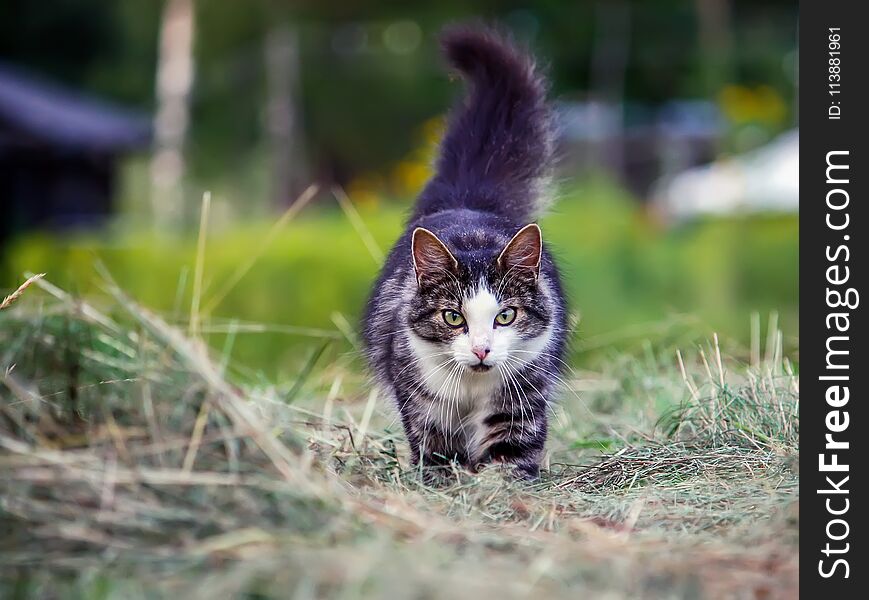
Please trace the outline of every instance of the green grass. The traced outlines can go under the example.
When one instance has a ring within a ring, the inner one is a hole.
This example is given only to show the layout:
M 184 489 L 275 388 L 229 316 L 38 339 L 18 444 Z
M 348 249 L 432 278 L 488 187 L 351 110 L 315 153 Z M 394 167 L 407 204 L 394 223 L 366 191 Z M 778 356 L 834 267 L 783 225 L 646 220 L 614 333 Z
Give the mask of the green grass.
M 792 335 L 783 340 L 785 352 L 793 355 L 798 348 L 797 299 L 798 270 L 798 218 L 791 216 L 717 219 L 666 230 L 647 217 L 623 191 L 601 179 L 564 189 L 552 213 L 542 221 L 544 236 L 560 260 L 577 325 L 573 343 L 575 364 L 592 367 L 607 359 L 610 350 L 636 352 L 650 335 L 673 345 L 715 332 L 748 346 L 750 313 L 778 311 L 780 327 Z M 343 339 L 346 322 L 354 328 L 379 265 L 330 195 L 325 193 L 287 226 L 212 313 L 204 327 L 208 342 L 215 347 L 231 346 L 233 362 L 255 368 L 271 380 L 289 378 L 309 357 L 312 339 Z M 43 272 L 64 288 L 90 299 L 101 290 L 94 263 L 99 260 L 132 297 L 155 310 L 170 322 L 185 322 L 189 313 L 196 235 L 161 235 L 123 221 L 109 233 L 61 239 L 35 236 L 19 240 L 8 252 L 9 269 L 16 281 L 24 270 Z M 203 304 L 207 304 L 236 270 L 259 247 L 273 223 L 225 221 L 220 197 L 215 198 L 206 254 Z M 388 249 L 401 230 L 405 204 L 387 203 L 377 209 L 362 210 L 362 220 L 381 249 Z
M 677 360 L 671 335 L 646 335 L 638 353 L 606 352 L 595 368 L 568 373 L 555 414 L 543 477 L 534 484 L 516 483 L 494 466 L 473 477 L 457 469 L 444 487 L 428 487 L 408 464 L 406 447 L 392 411 L 372 394 L 348 339 L 299 343 L 299 366 L 276 383 L 232 360 L 232 344 L 208 347 L 141 306 L 104 278 L 100 303 L 84 301 L 45 281 L 35 282 L 10 308 L 0 311 L 0 598 L 120 598 L 473 597 L 620 598 L 793 597 L 797 594 L 798 381 L 777 343 L 751 365 L 742 364 L 739 343 L 683 341 Z

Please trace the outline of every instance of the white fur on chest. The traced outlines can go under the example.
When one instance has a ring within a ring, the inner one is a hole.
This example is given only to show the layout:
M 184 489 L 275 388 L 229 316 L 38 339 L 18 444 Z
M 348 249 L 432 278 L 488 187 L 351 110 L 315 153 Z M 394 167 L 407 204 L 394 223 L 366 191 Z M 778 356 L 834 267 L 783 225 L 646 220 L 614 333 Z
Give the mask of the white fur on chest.
M 462 434 L 469 443 L 477 438 L 483 419 L 493 411 L 493 401 L 502 386 L 502 380 L 496 368 L 484 373 L 475 373 L 451 361 L 444 355 L 437 356 L 438 351 L 436 346 L 411 335 L 411 343 L 419 360 L 418 364 L 423 380 L 420 384 L 433 399 L 426 418 L 444 432 L 451 435 Z

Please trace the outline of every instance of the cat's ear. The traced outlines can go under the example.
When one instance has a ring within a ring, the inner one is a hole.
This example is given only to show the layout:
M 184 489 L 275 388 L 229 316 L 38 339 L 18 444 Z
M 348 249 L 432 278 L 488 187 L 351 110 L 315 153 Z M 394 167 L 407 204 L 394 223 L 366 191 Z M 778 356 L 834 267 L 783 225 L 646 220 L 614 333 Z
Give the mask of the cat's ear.
M 532 222 L 519 230 L 508 243 L 498 257 L 498 265 L 505 272 L 525 272 L 534 275 L 535 281 L 539 274 L 542 251 L 542 234 L 539 226 Z
M 447 247 L 440 240 L 435 234 L 424 228 L 418 227 L 413 231 L 411 244 L 413 263 L 418 283 L 422 284 L 425 279 L 438 278 L 443 276 L 447 273 L 454 273 L 458 267 L 458 263 Z

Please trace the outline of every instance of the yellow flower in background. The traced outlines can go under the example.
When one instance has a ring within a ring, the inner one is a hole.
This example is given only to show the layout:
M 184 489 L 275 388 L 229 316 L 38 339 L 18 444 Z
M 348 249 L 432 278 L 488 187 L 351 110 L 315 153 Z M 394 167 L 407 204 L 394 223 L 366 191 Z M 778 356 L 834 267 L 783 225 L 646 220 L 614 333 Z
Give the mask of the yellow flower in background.
M 421 190 L 431 175 L 431 168 L 428 162 L 413 160 L 405 160 L 398 163 L 392 170 L 391 177 L 392 185 L 396 193 L 400 197 L 413 197 Z
M 376 208 L 384 196 L 391 195 L 397 198 L 410 200 L 416 196 L 433 174 L 433 164 L 437 148 L 445 129 L 445 120 L 441 115 L 427 120 L 419 126 L 416 133 L 417 145 L 407 156 L 392 167 L 387 179 L 374 172 L 364 173 L 354 178 L 347 187 L 347 193 L 357 206 L 368 208 Z
M 382 176 L 374 172 L 370 172 L 359 175 L 352 180 L 347 187 L 347 194 L 355 204 L 361 208 L 372 209 L 377 208 L 385 191 L 385 183 Z
M 719 93 L 718 102 L 722 111 L 728 120 L 735 124 L 758 123 L 768 125 L 781 125 L 787 117 L 787 106 L 781 95 L 771 86 L 763 85 L 752 88 L 738 85 L 728 85 Z
M 442 138 L 445 130 L 445 119 L 442 115 L 427 120 L 423 124 L 420 129 L 422 133 L 422 138 L 426 145 L 426 149 L 432 156 Z
M 417 195 L 431 176 L 433 171 L 433 164 L 437 148 L 443 135 L 445 127 L 445 120 L 441 115 L 427 120 L 418 129 L 418 146 L 392 169 L 391 178 L 392 189 L 397 196 L 404 198 L 411 198 Z

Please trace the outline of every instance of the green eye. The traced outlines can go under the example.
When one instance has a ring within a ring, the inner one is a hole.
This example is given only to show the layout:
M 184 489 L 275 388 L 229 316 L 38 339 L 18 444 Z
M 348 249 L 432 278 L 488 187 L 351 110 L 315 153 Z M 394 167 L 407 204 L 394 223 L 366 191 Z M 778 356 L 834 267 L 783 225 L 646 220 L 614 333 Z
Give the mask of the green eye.
M 460 327 L 464 325 L 465 321 L 464 317 L 459 312 L 452 310 L 443 310 L 443 316 L 444 320 L 449 326 L 454 327 Z
M 516 310 L 513 308 L 506 308 L 496 315 L 495 321 L 497 325 L 505 326 L 511 324 L 515 320 L 516 316 Z

